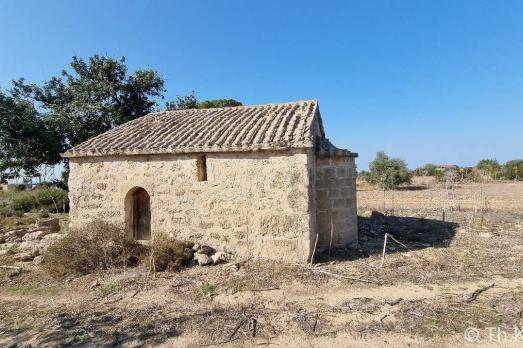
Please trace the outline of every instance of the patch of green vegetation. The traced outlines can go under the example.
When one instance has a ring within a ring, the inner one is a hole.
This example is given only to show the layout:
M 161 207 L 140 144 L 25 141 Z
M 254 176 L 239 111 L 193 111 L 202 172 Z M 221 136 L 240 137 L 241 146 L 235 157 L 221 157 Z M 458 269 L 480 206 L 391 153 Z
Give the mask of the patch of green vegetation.
M 0 217 L 20 216 L 23 212 L 29 212 L 33 210 L 42 209 L 55 213 L 67 211 L 68 202 L 68 191 L 55 187 L 41 187 L 35 189 L 22 191 L 18 190 L 4 192 L 0 192 Z
M 207 282 L 204 282 L 198 286 L 203 296 L 206 297 L 212 298 L 212 297 L 217 295 L 217 289 L 216 285 L 211 284 Z
M 118 291 L 120 287 L 115 283 L 108 285 L 100 288 L 100 292 L 102 297 L 105 297 L 109 295 Z

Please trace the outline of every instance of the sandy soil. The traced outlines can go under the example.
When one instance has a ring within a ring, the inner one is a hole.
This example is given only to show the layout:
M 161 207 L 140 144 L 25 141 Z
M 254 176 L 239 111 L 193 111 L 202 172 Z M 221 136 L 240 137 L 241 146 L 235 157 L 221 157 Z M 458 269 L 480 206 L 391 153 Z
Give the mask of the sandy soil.
M 333 347 L 362 346 L 423 347 L 522 346 L 523 336 L 514 338 L 514 327 L 523 328 L 523 184 L 497 183 L 482 186 L 467 184 L 456 188 L 452 209 L 444 200 L 433 199 L 448 194 L 445 189 L 434 185 L 432 206 L 426 206 L 427 189 L 414 188 L 393 192 L 395 202 L 384 213 L 372 212 L 384 204 L 376 196 L 380 191 L 367 188 L 359 192 L 359 211 L 360 247 L 356 249 L 325 251 L 317 256 L 314 266 L 336 275 L 313 272 L 302 265 L 284 265 L 267 262 L 240 262 L 207 267 L 191 267 L 175 273 L 159 273 L 155 280 L 143 266 L 124 270 L 120 269 L 61 280 L 53 279 L 36 266 L 25 263 L 23 273 L 0 270 L 0 346 L 112 346 L 135 347 L 143 346 L 176 347 L 224 346 L 229 347 Z M 490 204 L 476 207 L 466 193 L 483 190 Z M 384 233 L 389 233 L 405 246 L 392 241 L 388 243 L 384 266 L 381 268 Z M 466 329 L 473 328 L 468 341 L 464 336 Z M 7 259 L 0 259 L 0 264 L 8 263 Z M 340 275 L 359 279 L 342 279 Z

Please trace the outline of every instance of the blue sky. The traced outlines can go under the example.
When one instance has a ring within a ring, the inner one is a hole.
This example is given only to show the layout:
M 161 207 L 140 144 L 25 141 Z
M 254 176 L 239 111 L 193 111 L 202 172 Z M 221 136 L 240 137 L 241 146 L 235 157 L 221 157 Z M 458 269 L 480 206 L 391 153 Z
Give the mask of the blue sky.
M 195 1 L 0 1 L 0 87 L 7 89 L 12 78 L 25 77 L 27 81 L 40 83 L 66 68 L 73 55 L 84 57 L 97 53 L 116 57 L 125 56 L 130 70 L 147 67 L 157 69 L 166 81 L 166 100 L 195 91 L 199 99 L 234 98 L 246 104 L 254 104 L 318 98 L 327 134 L 335 144 L 359 152 L 358 167 L 365 170 L 377 151 L 384 150 L 391 156 L 405 159 L 411 168 L 430 162 L 472 165 L 482 158 L 497 158 L 500 162 L 523 157 L 523 1 L 405 1 L 263 1 L 221 0 Z

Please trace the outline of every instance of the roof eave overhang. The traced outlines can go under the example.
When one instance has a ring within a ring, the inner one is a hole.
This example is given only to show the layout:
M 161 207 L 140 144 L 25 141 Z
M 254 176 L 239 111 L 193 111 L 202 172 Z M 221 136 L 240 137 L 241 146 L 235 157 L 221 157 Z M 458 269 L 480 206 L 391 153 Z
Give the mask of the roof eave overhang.
M 172 149 L 150 149 L 116 150 L 96 151 L 92 150 L 86 151 L 68 151 L 61 154 L 62 158 L 70 159 L 70 158 L 93 157 L 118 156 L 154 155 L 163 155 L 170 154 L 174 155 L 179 154 L 204 153 L 231 153 L 248 152 L 273 151 L 306 150 L 312 148 L 312 144 L 306 145 L 301 146 L 263 146 L 246 148 L 242 147 L 235 148 L 231 147 L 224 148 L 220 147 L 196 147 Z

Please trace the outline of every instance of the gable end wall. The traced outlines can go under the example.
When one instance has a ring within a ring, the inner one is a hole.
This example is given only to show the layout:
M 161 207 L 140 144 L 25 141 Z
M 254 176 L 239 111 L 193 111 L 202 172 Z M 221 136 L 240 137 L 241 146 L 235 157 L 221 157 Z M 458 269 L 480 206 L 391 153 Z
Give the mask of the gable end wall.
M 336 156 L 330 157 L 320 156 L 316 156 L 315 173 L 316 220 L 317 231 L 318 235 L 318 246 L 323 246 L 344 247 L 358 242 L 357 221 L 356 188 L 356 170 L 354 157 L 346 156 Z

